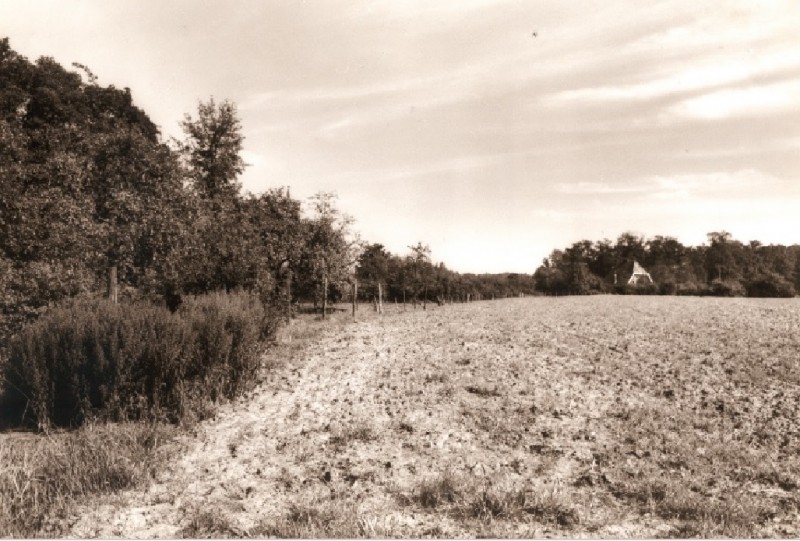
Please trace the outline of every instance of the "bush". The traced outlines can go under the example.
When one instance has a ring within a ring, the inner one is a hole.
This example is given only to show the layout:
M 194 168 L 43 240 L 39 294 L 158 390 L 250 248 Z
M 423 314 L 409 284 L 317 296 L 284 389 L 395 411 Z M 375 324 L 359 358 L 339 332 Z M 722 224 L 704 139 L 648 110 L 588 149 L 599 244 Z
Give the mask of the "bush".
M 253 381 L 260 362 L 259 342 L 265 337 L 265 313 L 258 300 L 248 294 L 220 294 L 187 299 L 178 314 L 148 303 L 113 304 L 104 299 L 87 299 L 72 301 L 52 310 L 20 333 L 12 343 L 8 360 L 2 368 L 6 387 L 3 410 L 18 422 L 48 426 L 79 426 L 94 415 L 116 420 L 160 417 L 177 422 L 201 406 L 207 399 L 232 398 Z
M 658 284 L 658 291 L 660 295 L 675 295 L 678 290 L 678 285 L 674 282 L 669 281 L 667 282 L 662 282 Z
M 82 424 L 91 414 L 101 413 L 116 418 L 138 418 L 158 408 L 175 409 L 180 399 L 177 392 L 183 372 L 182 366 L 190 354 L 191 336 L 182 321 L 174 317 L 165 309 L 146 304 L 116 305 L 104 299 L 84 299 L 69 302 L 51 311 L 21 332 L 11 345 L 9 358 L 4 370 L 10 409 L 40 426 L 73 426 Z
M 794 286 L 781 275 L 774 273 L 767 273 L 757 277 L 746 284 L 746 292 L 748 297 L 777 297 L 790 298 L 795 296 L 796 292 Z
M 256 297 L 243 293 L 214 293 L 202 296 L 185 298 L 178 315 L 188 323 L 194 338 L 194 351 L 185 379 L 199 383 L 213 401 L 221 397 L 232 398 L 244 390 L 253 379 L 260 365 L 260 345 L 273 331 L 263 307 Z
M 658 285 L 649 283 L 645 284 L 615 284 L 613 287 L 613 293 L 621 295 L 654 295 L 659 294 L 660 290 Z
M 678 283 L 676 291 L 677 295 L 682 296 L 706 296 L 712 293 L 707 285 L 695 282 L 686 282 L 684 283 Z
M 714 279 L 711 284 L 711 295 L 725 297 L 736 297 L 745 296 L 746 291 L 743 285 L 738 280 L 724 280 Z

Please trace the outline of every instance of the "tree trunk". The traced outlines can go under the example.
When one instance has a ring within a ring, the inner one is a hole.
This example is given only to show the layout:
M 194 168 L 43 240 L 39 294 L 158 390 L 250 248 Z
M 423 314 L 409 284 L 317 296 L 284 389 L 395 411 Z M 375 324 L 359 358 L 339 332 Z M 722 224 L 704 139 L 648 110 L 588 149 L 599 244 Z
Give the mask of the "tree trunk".
M 118 304 L 118 290 L 117 269 L 117 265 L 110 265 L 108 277 L 107 295 L 113 304 Z
M 354 279 L 352 291 L 352 314 L 354 319 L 356 317 L 357 307 L 358 281 Z
M 381 314 L 383 313 L 382 298 L 382 285 L 379 281 L 378 286 L 378 313 Z
M 427 304 L 427 284 L 424 288 L 423 306 L 423 310 L 426 310 Z
M 327 276 L 323 276 L 323 286 L 322 309 L 322 319 L 324 320 L 326 316 L 327 307 L 328 285 L 328 280 Z

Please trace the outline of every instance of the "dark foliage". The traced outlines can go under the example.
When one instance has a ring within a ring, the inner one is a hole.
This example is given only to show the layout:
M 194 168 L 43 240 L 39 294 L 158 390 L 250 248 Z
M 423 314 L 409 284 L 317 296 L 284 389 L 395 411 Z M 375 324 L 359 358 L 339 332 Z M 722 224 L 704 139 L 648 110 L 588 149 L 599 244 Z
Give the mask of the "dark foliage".
M 178 421 L 203 401 L 236 396 L 252 382 L 259 364 L 266 315 L 257 298 L 244 294 L 220 294 L 188 299 L 178 314 L 145 302 L 130 304 L 114 304 L 105 299 L 83 299 L 66 302 L 24 329 L 11 344 L 8 362 L 3 367 L 3 379 L 7 382 L 4 410 L 19 422 L 44 426 L 79 426 L 92 417 L 126 420 L 158 417 Z
M 794 297 L 800 284 L 800 245 L 786 246 L 774 245 L 764 246 L 755 241 L 745 244 L 735 240 L 726 232 L 708 233 L 709 244 L 688 248 L 673 238 L 660 236 L 647 240 L 629 233 L 622 234 L 615 244 L 606 239 L 598 242 L 580 241 L 564 250 L 555 250 L 535 272 L 536 290 L 553 295 L 605 293 L 628 294 L 692 295 L 775 297 Z M 647 268 L 655 283 L 627 284 L 635 260 Z

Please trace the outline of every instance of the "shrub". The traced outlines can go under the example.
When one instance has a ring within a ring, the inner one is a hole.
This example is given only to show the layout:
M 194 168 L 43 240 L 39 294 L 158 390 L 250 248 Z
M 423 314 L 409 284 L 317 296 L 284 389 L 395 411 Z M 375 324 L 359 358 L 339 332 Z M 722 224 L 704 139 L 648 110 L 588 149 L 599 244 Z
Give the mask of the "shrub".
M 104 299 L 83 299 L 69 302 L 53 310 L 21 332 L 12 343 L 8 361 L 3 368 L 7 389 L 7 405 L 14 411 L 41 426 L 57 425 L 62 426 L 80 425 L 93 414 L 102 413 L 115 418 L 136 418 L 156 409 L 175 410 L 180 399 L 178 392 L 185 362 L 190 353 L 191 337 L 183 322 L 171 316 L 168 310 L 147 304 L 115 305 Z
M 676 292 L 678 296 L 705 296 L 711 294 L 709 287 L 705 284 L 694 282 L 687 282 L 683 283 L 678 283 Z
M 253 381 L 260 364 L 261 343 L 269 331 L 268 318 L 262 305 L 256 297 L 243 293 L 213 293 L 208 295 L 186 298 L 177 314 L 188 323 L 194 337 L 194 352 L 186 374 L 186 379 L 199 383 L 213 401 L 221 397 L 232 398 L 244 390 Z
M 663 282 L 658 284 L 658 290 L 660 295 L 675 295 L 678 290 L 678 285 L 674 282 Z
M 730 297 L 745 296 L 746 290 L 738 280 L 724 280 L 714 279 L 711 284 L 711 290 L 710 294 L 715 296 Z
M 22 331 L 12 343 L 8 360 L 2 368 L 6 387 L 3 410 L 20 422 L 39 425 L 78 426 L 94 415 L 116 420 L 160 417 L 172 421 L 178 421 L 200 410 L 208 399 L 233 398 L 251 383 L 260 364 L 260 341 L 265 335 L 265 312 L 257 299 L 244 293 L 230 294 L 220 293 L 187 299 L 178 314 L 145 302 L 115 305 L 104 299 L 73 300 L 52 310 Z
M 780 275 L 775 273 L 767 273 L 758 276 L 746 284 L 747 297 L 779 297 L 790 298 L 795 296 L 796 292 L 793 284 Z

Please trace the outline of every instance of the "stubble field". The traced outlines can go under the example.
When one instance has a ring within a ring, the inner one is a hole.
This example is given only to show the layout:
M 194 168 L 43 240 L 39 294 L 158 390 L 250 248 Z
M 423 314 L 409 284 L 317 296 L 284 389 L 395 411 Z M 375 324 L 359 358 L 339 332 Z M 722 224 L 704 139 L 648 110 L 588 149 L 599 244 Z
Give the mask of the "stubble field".
M 403 311 L 394 309 L 380 318 L 362 308 L 358 323 L 329 322 L 320 336 L 293 350 L 311 324 L 302 320 L 286 328 L 262 384 L 247 398 L 226 406 L 193 433 L 172 443 L 175 458 L 146 486 L 86 504 L 70 521 L 72 535 L 87 537 L 361 537 L 657 537 L 727 536 L 794 537 L 800 534 L 800 303 L 794 300 L 768 300 L 601 296 L 515 299 Z

